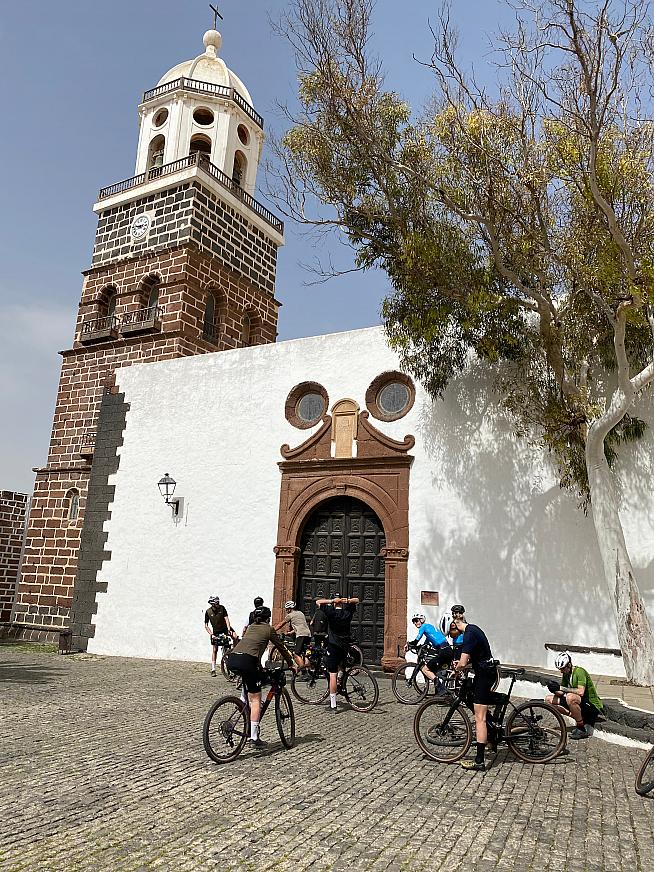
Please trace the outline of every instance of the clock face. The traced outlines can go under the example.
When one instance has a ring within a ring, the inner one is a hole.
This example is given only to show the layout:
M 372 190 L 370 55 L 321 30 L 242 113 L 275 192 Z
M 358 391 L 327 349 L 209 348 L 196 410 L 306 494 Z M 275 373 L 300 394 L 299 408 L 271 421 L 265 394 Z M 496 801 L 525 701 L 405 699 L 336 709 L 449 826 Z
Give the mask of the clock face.
M 142 214 L 135 217 L 132 223 L 130 231 L 133 238 L 136 239 L 140 239 L 146 235 L 150 227 L 150 220 L 149 216 L 145 214 Z

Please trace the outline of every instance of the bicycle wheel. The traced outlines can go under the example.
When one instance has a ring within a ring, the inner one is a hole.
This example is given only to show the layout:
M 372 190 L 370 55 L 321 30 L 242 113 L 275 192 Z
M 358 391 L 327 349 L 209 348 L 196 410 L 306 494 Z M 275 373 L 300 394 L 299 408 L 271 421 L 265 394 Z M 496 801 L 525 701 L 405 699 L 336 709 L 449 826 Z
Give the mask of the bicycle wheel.
M 416 663 L 404 663 L 397 667 L 392 677 L 392 691 L 395 697 L 400 703 L 409 705 L 416 704 L 422 701 L 428 693 L 430 683 L 428 678 L 419 670 L 416 670 Z
M 351 643 L 348 649 L 346 657 L 346 665 L 348 669 L 357 666 L 363 665 L 363 653 L 361 648 L 357 644 Z
M 230 671 L 227 662 L 228 657 L 230 652 L 226 651 L 221 658 L 221 662 L 220 666 L 222 674 L 230 683 L 235 683 L 237 678 L 236 674 Z
M 291 681 L 291 689 L 294 696 L 301 702 L 316 705 L 322 703 L 327 699 L 329 692 L 328 680 L 324 672 L 309 668 L 303 669 L 293 674 Z
M 567 734 L 565 723 L 561 714 L 548 704 L 540 701 L 530 701 L 517 706 L 511 713 L 506 722 L 505 733 L 507 744 L 516 756 L 525 762 L 536 763 L 546 763 L 557 757 L 566 746 Z
M 346 671 L 342 679 L 343 694 L 352 709 L 362 712 L 370 712 L 375 706 L 379 697 L 379 688 L 376 680 L 371 672 L 364 666 L 357 666 Z
M 471 723 L 464 709 L 460 707 L 452 708 L 451 703 L 446 700 L 435 698 L 424 702 L 416 712 L 414 719 L 414 736 L 421 750 L 431 759 L 445 763 L 458 761 L 467 753 L 472 743 L 473 736 Z
M 236 758 L 242 750 L 249 735 L 249 719 L 247 707 L 237 696 L 226 696 L 219 699 L 210 709 L 205 718 L 203 729 L 203 743 L 206 752 L 211 759 L 218 763 L 226 763 Z
M 644 796 L 654 791 L 654 747 L 652 747 L 644 759 L 642 764 L 636 777 L 635 786 L 635 790 L 639 795 Z
M 286 688 L 282 688 L 279 693 L 275 697 L 275 715 L 277 727 L 282 743 L 285 748 L 291 748 L 295 740 L 295 717 L 292 702 L 289 694 Z

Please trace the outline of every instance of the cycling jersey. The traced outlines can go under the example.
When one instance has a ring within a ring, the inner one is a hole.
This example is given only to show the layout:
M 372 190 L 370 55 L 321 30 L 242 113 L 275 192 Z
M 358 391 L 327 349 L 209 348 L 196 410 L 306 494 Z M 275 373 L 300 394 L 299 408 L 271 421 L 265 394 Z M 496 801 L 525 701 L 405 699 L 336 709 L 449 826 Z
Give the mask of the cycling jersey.
M 580 686 L 584 686 L 585 690 L 582 700 L 593 706 L 598 711 L 603 710 L 603 703 L 598 695 L 592 679 L 587 671 L 583 667 L 575 666 L 570 675 L 563 674 L 561 684 L 562 688 L 575 689 Z
M 448 643 L 446 638 L 440 630 L 428 623 L 424 623 L 420 628 L 418 634 L 414 640 L 415 643 L 425 636 L 429 643 L 438 648 Z
M 228 629 L 226 621 L 228 614 L 226 608 L 222 605 L 213 606 L 205 611 L 205 625 L 211 623 L 213 634 L 215 635 L 227 633 Z

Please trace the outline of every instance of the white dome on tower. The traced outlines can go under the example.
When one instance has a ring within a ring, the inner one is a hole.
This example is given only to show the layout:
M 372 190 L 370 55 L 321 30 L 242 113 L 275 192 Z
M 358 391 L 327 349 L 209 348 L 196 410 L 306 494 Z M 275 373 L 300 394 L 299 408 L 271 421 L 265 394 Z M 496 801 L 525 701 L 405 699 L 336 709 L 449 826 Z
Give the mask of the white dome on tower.
M 203 40 L 205 48 L 205 52 L 194 59 L 188 60 L 178 64 L 167 72 L 158 82 L 158 87 L 182 77 L 236 89 L 245 100 L 252 105 L 252 99 L 248 90 L 238 76 L 228 68 L 223 60 L 218 55 L 222 42 L 221 34 L 216 30 L 209 30 L 204 35 Z

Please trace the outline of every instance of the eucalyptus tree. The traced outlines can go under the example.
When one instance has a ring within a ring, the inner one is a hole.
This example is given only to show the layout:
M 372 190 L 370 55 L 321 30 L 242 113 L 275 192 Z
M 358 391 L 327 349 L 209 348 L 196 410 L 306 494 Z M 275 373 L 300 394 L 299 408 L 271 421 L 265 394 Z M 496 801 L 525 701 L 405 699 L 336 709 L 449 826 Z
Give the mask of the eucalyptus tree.
M 442 395 L 452 377 L 464 371 L 472 354 L 498 371 L 497 391 L 519 434 L 540 443 L 550 454 L 562 487 L 575 491 L 581 508 L 592 513 L 627 674 L 636 683 L 654 684 L 654 639 L 625 542 L 613 467 L 622 443 L 639 439 L 647 427 L 638 415 L 638 404 L 654 376 L 654 126 L 649 116 L 652 84 L 649 12 L 647 0 L 505 0 L 515 11 L 515 27 L 496 36 L 494 88 L 483 87 L 457 60 L 457 36 L 445 5 L 432 26 L 433 55 L 424 62 L 436 80 L 433 101 L 420 117 L 385 83 L 382 67 L 369 50 L 373 0 L 294 0 L 281 28 L 295 49 L 298 64 L 300 111 L 289 114 L 290 129 L 277 145 L 278 164 L 274 194 L 284 212 L 319 229 L 337 229 L 354 249 L 357 268 L 383 267 L 394 289 L 382 306 L 387 335 L 404 362 L 435 398 Z

